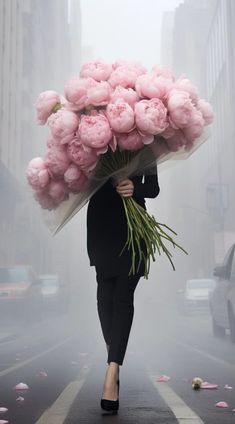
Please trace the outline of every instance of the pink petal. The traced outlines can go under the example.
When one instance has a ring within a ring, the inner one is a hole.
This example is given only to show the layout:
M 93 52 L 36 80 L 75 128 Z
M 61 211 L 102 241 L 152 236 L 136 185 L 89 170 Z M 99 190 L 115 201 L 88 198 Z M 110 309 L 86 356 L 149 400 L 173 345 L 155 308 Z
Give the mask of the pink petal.
M 2 407 L 0 407 L 0 413 L 4 413 L 8 411 L 8 408 Z
M 159 382 L 165 382 L 170 380 L 170 377 L 166 375 L 162 375 L 156 380 Z
M 201 387 L 203 389 L 217 389 L 218 387 L 218 385 L 217 384 L 213 384 L 206 382 L 202 382 Z
M 8 424 L 9 422 L 10 421 L 4 420 L 0 420 L 0 424 Z
M 224 389 L 231 390 L 233 389 L 233 387 L 228 385 L 227 383 L 224 387 Z
M 235 409 L 232 409 L 232 412 L 235 412 Z
M 20 396 L 16 398 L 16 402 L 20 403 L 24 402 L 24 397 Z
M 27 384 L 23 383 L 21 383 L 17 384 L 14 388 L 16 390 L 28 390 L 29 388 Z
M 40 372 L 36 374 L 36 377 L 43 379 L 48 377 L 47 373 L 44 371 L 40 371 Z
M 221 408 L 228 408 L 228 404 L 226 402 L 222 401 L 221 401 L 217 403 L 216 402 L 215 406 Z

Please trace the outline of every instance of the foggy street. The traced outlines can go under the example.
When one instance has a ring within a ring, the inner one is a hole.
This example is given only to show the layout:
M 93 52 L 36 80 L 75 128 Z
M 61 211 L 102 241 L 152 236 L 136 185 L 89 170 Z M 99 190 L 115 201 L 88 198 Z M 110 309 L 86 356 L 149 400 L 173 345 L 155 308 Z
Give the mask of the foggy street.
M 235 0 L 0 0 L 0 424 L 235 424 L 235 67 Z
M 230 342 L 228 334 L 223 340 L 212 337 L 210 313 L 194 313 L 189 316 L 182 316 L 174 303 L 168 305 L 162 301 L 150 300 L 143 301 L 137 293 L 136 298 L 135 318 L 124 365 L 120 369 L 120 387 L 122 387 L 120 399 L 120 409 L 117 416 L 105 417 L 107 421 L 112 420 L 122 423 L 147 423 L 202 422 L 208 424 L 233 422 L 235 403 L 234 389 L 229 390 L 223 389 L 226 384 L 235 388 L 235 364 L 234 345 Z M 19 333 L 13 340 L 3 341 L 0 345 L 0 393 L 1 405 L 9 409 L 7 416 L 10 422 L 17 424 L 70 423 L 99 423 L 104 419 L 99 404 L 106 364 L 106 352 L 101 340 L 101 333 L 96 329 L 97 318 L 94 310 L 88 322 L 83 323 L 78 319 L 76 331 L 70 315 L 45 317 L 41 322 L 32 324 L 25 333 Z M 197 391 L 192 389 L 191 382 L 194 377 L 200 377 L 205 381 L 219 385 L 218 389 L 212 390 L 201 389 Z M 14 390 L 14 386 L 21 382 L 27 383 L 29 389 L 21 392 Z M 219 409 L 214 406 L 218 401 L 227 401 L 229 409 Z M 170 376 L 169 382 L 156 382 L 161 375 Z M 84 338 L 82 325 L 86 325 L 86 333 L 89 337 Z M 24 396 L 24 402 L 15 402 L 18 396 Z M 47 376 L 39 375 L 45 371 Z

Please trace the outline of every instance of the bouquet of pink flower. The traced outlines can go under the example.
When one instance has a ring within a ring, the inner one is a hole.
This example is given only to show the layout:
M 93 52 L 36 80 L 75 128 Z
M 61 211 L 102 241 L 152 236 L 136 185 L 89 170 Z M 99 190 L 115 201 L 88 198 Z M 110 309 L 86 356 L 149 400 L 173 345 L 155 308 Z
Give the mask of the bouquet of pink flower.
M 47 151 L 44 158 L 38 157 L 31 160 L 27 169 L 27 179 L 35 193 L 35 197 L 42 207 L 51 211 L 53 228 L 57 232 L 69 220 L 110 177 L 117 180 L 127 176 L 136 175 L 155 162 L 159 163 L 172 158 L 188 157 L 205 139 L 205 127 L 213 121 L 213 112 L 210 104 L 199 98 L 198 90 L 186 77 L 176 79 L 169 69 L 155 65 L 149 73 L 141 64 L 119 61 L 113 64 L 108 64 L 101 61 L 93 61 L 83 65 L 79 74 L 70 79 L 66 84 L 63 97 L 52 90 L 41 93 L 36 103 L 38 123 L 48 125 L 51 133 L 47 141 Z M 162 241 L 167 240 L 184 251 L 166 232 L 166 228 L 175 233 L 171 228 L 159 223 L 131 198 L 124 198 L 123 202 L 127 218 L 128 236 L 126 247 L 132 249 L 133 263 L 130 272 L 135 273 L 135 250 L 137 245 L 140 259 L 145 259 L 145 277 L 149 272 L 150 257 L 154 260 L 156 250 L 165 252 L 174 268 L 170 253 Z M 145 240 L 147 251 L 146 256 L 140 249 L 140 240 Z

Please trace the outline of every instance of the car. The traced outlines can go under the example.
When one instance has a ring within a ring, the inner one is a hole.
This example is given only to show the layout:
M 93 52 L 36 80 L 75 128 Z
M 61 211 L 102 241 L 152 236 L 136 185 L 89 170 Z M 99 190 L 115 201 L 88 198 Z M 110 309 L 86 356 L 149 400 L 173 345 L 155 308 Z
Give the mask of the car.
M 1 313 L 8 314 L 12 316 L 17 315 L 26 319 L 30 318 L 35 319 L 40 318 L 41 314 L 42 299 L 40 285 L 40 280 L 31 265 L 14 265 L 12 266 L 4 267 L 0 267 L 0 309 Z
M 215 280 L 211 278 L 202 278 L 198 279 L 188 279 L 183 290 L 178 291 L 179 298 L 178 299 L 180 312 L 187 314 L 191 312 L 201 311 L 205 311 L 209 310 L 209 300 L 210 292 L 212 291 L 216 284 Z
M 43 309 L 48 311 L 67 312 L 69 305 L 69 293 L 68 286 L 62 283 L 62 282 L 57 274 L 44 274 L 40 276 L 41 283 L 41 287 L 43 302 Z
M 212 319 L 212 324 L 213 332 L 214 336 L 218 337 L 222 337 L 226 334 L 226 330 L 230 331 L 231 342 L 235 343 L 235 244 L 233 244 L 228 250 L 225 256 L 222 264 L 214 268 L 214 275 L 216 278 L 216 286 L 210 297 L 210 308 Z

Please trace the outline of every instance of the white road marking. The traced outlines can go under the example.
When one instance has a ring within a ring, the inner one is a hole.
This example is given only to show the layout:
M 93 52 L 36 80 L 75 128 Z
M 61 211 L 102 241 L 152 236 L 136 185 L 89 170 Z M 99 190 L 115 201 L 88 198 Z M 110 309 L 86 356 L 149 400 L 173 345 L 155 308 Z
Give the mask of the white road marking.
M 86 380 L 85 375 L 90 371 L 92 360 L 89 365 L 85 365 L 82 369 L 78 379 L 70 383 L 63 391 L 50 408 L 46 410 L 35 424 L 63 424 L 67 416 L 72 405 L 83 385 Z
M 148 369 L 148 375 L 153 384 L 173 413 L 180 424 L 203 424 L 203 422 L 199 416 L 190 408 L 187 405 L 174 391 L 174 390 L 170 388 L 168 384 L 164 382 L 157 382 L 156 379 L 161 374 L 156 372 L 154 373 Z
M 61 342 L 58 343 L 45 351 L 42 352 L 17 364 L 2 371 L 0 371 L 0 377 L 7 375 L 22 367 L 23 367 L 36 360 L 55 350 L 61 346 L 66 343 L 73 338 L 75 337 L 73 336 L 71 336 Z

